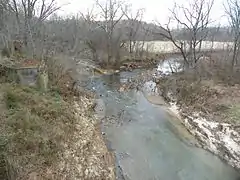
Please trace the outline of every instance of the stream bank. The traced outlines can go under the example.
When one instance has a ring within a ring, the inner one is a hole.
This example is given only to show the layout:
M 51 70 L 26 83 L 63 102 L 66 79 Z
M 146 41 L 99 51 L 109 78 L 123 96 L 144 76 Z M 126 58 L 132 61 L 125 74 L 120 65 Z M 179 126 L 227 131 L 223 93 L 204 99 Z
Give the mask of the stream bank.
M 53 179 L 72 180 L 72 179 L 79 180 L 115 180 L 114 158 L 108 150 L 102 138 L 100 129 L 97 126 L 97 121 L 92 115 L 92 106 L 94 99 L 86 94 L 77 97 L 73 96 L 64 96 L 57 91 L 52 89 L 44 93 L 36 88 L 9 83 L 1 83 L 0 90 L 0 122 L 0 180 L 27 180 Z
M 161 75 L 156 80 L 155 76 L 154 88 L 152 90 L 154 93 L 156 90 L 160 92 L 158 95 L 162 96 L 169 105 L 169 109 L 175 114 L 190 133 L 198 139 L 200 147 L 209 151 L 218 156 L 236 169 L 240 169 L 240 135 L 238 130 L 236 129 L 239 119 L 237 119 L 238 116 L 236 109 L 238 109 L 239 97 L 239 86 L 226 86 L 217 84 L 207 81 L 198 82 L 192 78 L 188 79 L 192 74 L 177 73 L 171 74 L 169 66 L 169 63 L 165 64 L 161 64 L 157 69 L 162 71 Z M 232 121 L 231 118 L 236 119 L 238 121 Z M 175 67 L 179 67 L 179 65 L 175 63 Z
M 138 76 L 140 72 L 133 71 L 112 75 L 106 75 L 96 78 L 89 84 L 88 88 L 92 90 L 97 94 L 102 105 L 97 109 L 103 114 L 99 116 L 102 123 L 102 133 L 106 140 L 108 148 L 115 152 L 117 163 L 119 170 L 123 176 L 117 179 L 142 180 L 159 180 L 161 179 L 168 180 L 235 180 L 240 177 L 239 173 L 212 154 L 202 149 L 196 147 L 197 141 L 185 128 L 178 119 L 166 112 L 166 108 L 162 106 L 152 104 L 147 100 L 142 92 L 136 89 L 123 91 L 119 91 L 121 85 L 129 79 L 133 79 Z
M 169 108 L 181 121 L 191 134 L 193 134 L 200 142 L 200 147 L 209 151 L 218 156 L 224 160 L 229 164 L 235 168 L 240 170 L 240 136 L 238 132 L 234 130 L 234 126 L 230 124 L 226 123 L 222 123 L 210 121 L 205 118 L 198 112 L 192 112 L 190 116 L 189 113 L 185 113 L 185 112 L 177 103 L 177 102 L 172 100 Z M 171 96 L 168 96 L 168 99 L 171 99 Z

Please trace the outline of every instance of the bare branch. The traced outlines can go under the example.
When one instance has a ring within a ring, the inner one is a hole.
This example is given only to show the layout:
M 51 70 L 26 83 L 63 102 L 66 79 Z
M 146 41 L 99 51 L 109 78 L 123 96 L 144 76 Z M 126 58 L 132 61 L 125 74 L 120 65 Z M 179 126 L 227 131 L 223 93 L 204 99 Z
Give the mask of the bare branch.
M 240 50 L 240 2 L 237 0 L 227 0 L 227 2 L 228 3 L 224 4 L 225 11 L 227 15 L 229 20 L 229 24 L 230 24 L 233 37 L 233 51 L 232 66 L 233 66 L 238 63 L 238 56 L 237 56 Z
M 206 40 L 208 33 L 208 27 L 211 22 L 210 18 L 210 14 L 213 4 L 214 0 L 192 0 L 192 3 L 190 2 L 188 7 L 182 5 L 180 6 L 175 4 L 173 9 L 170 11 L 172 15 L 170 19 L 175 23 L 180 24 L 180 30 L 185 31 L 188 35 L 187 39 L 180 40 L 175 37 L 173 31 L 169 29 L 170 22 L 164 27 L 159 24 L 161 28 L 159 34 L 172 42 L 176 48 L 180 51 L 183 57 L 185 63 L 189 66 L 194 67 L 199 59 L 200 55 L 202 41 Z M 185 16 L 181 17 L 178 11 Z M 186 47 L 186 41 L 189 47 Z

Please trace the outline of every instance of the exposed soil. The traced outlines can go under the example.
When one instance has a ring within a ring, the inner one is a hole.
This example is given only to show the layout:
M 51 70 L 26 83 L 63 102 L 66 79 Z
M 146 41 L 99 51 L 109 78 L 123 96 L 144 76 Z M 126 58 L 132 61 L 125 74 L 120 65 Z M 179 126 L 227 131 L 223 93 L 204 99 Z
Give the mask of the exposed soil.
M 231 86 L 221 83 L 217 83 L 213 81 L 202 80 L 198 80 L 192 75 L 179 73 L 157 80 L 159 88 L 162 92 L 163 97 L 169 102 L 173 111 L 177 114 L 181 116 L 182 122 L 189 130 L 193 134 L 200 140 L 202 147 L 218 155 L 223 159 L 236 168 L 240 168 L 240 138 L 239 134 L 240 130 L 239 128 L 240 122 L 239 106 L 240 102 L 240 87 L 238 84 Z
M 215 83 L 212 81 L 193 81 L 195 80 L 190 81 L 186 79 L 180 75 L 175 75 L 168 78 L 164 78 L 158 81 L 159 87 L 165 99 L 168 99 L 169 93 L 175 99 L 177 103 L 184 111 L 185 108 L 186 113 L 191 113 L 195 111 L 202 112 L 201 115 L 208 119 L 214 120 L 214 121 L 222 123 L 229 123 L 236 126 L 236 129 L 240 124 L 240 120 L 237 120 L 238 112 L 236 112 L 236 108 L 240 106 L 240 85 L 237 84 L 233 86 L 230 86 L 225 84 Z

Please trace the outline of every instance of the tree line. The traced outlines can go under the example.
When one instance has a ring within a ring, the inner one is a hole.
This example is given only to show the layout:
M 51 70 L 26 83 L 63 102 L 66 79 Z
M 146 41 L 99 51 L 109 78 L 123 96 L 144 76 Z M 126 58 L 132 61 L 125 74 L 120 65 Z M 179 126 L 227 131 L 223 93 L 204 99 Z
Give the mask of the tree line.
M 229 20 L 229 27 L 212 27 L 215 20 L 211 18 L 212 8 L 214 4 L 214 0 L 192 0 L 183 5 L 177 3 L 169 11 L 169 19 L 167 25 L 160 22 L 147 23 L 143 21 L 145 10 L 143 9 L 133 10 L 132 5 L 118 0 L 108 0 L 102 1 L 96 0 L 94 6 L 89 8 L 86 13 L 79 12 L 77 15 L 66 18 L 58 16 L 57 13 L 61 8 L 57 0 L 0 0 L 0 33 L 1 49 L 8 49 L 11 55 L 14 48 L 14 41 L 20 41 L 26 53 L 30 56 L 34 56 L 41 57 L 47 54 L 65 53 L 75 57 L 89 58 L 98 63 L 106 65 L 111 64 L 118 65 L 123 57 L 136 57 L 141 58 L 146 50 L 144 41 L 165 40 L 171 41 L 181 54 L 184 60 L 185 67 L 195 67 L 197 63 L 202 56 L 202 42 L 208 40 L 217 41 L 215 40 L 229 41 L 233 42 L 231 62 L 232 66 L 238 64 L 240 41 L 240 13 L 239 0 L 227 0 L 223 6 L 225 10 L 225 14 Z M 178 28 L 172 28 L 173 25 Z

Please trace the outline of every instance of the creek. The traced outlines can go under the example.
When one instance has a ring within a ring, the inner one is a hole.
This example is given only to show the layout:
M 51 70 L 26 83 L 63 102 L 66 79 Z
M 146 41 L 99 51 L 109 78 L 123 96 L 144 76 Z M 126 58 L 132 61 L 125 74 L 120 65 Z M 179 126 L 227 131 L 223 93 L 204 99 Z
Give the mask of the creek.
M 196 141 L 183 126 L 178 119 L 171 115 L 166 111 L 166 107 L 152 104 L 147 100 L 141 91 L 133 90 L 121 92 L 118 91 L 122 83 L 140 73 L 142 71 L 135 71 L 131 72 L 125 72 L 113 75 L 105 75 L 94 79 L 89 83 L 88 87 L 93 90 L 98 94 L 102 103 L 102 108 L 101 110 L 104 115 L 102 119 L 102 130 L 107 140 L 108 149 L 115 151 L 118 167 L 118 179 L 133 180 L 240 180 L 240 174 L 236 170 L 225 163 L 211 153 L 195 146 Z

